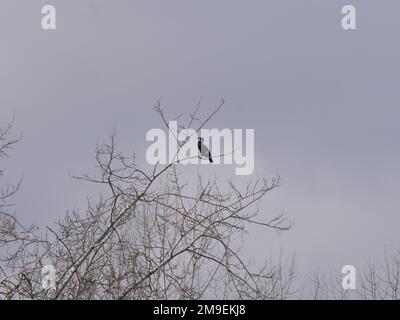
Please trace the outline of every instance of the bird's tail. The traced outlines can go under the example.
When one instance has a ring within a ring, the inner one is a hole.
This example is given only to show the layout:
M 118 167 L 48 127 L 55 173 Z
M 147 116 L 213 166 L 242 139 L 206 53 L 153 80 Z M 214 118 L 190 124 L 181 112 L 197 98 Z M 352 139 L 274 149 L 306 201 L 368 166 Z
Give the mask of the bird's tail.
M 210 163 L 213 163 L 213 161 L 210 155 L 209 159 Z

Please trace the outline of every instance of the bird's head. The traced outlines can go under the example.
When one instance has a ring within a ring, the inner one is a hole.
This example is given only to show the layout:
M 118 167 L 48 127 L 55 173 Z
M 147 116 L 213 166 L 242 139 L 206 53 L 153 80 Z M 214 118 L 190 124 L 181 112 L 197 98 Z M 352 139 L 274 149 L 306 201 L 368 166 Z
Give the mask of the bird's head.
M 199 137 L 198 140 L 198 141 L 203 142 L 204 142 L 204 138 L 203 137 Z

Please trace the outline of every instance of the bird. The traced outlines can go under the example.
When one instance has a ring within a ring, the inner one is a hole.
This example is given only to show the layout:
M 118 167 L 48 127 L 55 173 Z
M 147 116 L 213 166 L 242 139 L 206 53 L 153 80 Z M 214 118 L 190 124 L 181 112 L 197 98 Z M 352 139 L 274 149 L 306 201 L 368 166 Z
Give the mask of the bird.
M 203 157 L 208 158 L 210 163 L 213 163 L 213 160 L 210 152 L 207 146 L 205 145 L 204 144 L 204 138 L 200 137 L 198 139 L 198 148 L 200 152 L 200 156 Z

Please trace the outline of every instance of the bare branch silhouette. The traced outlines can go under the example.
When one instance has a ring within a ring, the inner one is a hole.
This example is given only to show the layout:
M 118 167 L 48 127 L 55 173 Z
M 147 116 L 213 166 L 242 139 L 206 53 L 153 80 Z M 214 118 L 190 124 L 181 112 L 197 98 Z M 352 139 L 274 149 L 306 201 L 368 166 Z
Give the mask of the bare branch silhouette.
M 1 230 L 2 247 L 7 246 L 7 252 L 2 258 L 0 285 L 0 297 L 11 299 L 190 299 L 217 298 L 266 299 L 283 299 L 293 294 L 294 266 L 291 262 L 287 268 L 282 262 L 274 263 L 270 261 L 256 271 L 241 257 L 242 238 L 250 224 L 258 225 L 263 230 L 285 231 L 291 227 L 283 213 L 270 217 L 265 213 L 259 214 L 258 205 L 265 195 L 279 186 L 280 178 L 260 179 L 248 184 L 243 190 L 231 182 L 227 183 L 224 192 L 216 179 L 204 181 L 199 174 L 196 181 L 186 182 L 180 173 L 177 161 L 167 165 L 156 165 L 147 172 L 137 166 L 134 160 L 124 156 L 117 148 L 115 131 L 108 142 L 98 145 L 95 158 L 98 171 L 96 176 L 83 175 L 76 178 L 101 187 L 102 195 L 96 200 L 89 200 L 85 215 L 75 211 L 70 212 L 53 227 L 48 227 L 46 233 L 40 233 L 34 228 L 16 230 L 17 220 L 11 217 Z M 53 265 L 57 272 L 55 289 L 42 288 L 40 269 L 47 264 Z M 155 107 L 163 123 L 168 127 L 167 117 L 158 101 Z M 224 100 L 202 123 L 198 131 L 223 107 Z M 190 118 L 189 124 L 196 120 L 199 103 Z

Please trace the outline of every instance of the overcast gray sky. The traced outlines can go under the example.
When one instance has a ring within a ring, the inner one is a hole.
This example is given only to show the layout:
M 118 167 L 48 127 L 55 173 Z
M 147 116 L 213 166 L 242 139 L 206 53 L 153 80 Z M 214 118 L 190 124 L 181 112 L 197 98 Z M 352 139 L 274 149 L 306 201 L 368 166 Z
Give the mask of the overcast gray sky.
M 105 139 L 115 126 L 118 132 L 118 141 L 125 152 L 136 151 L 138 162 L 145 163 L 146 133 L 150 128 L 160 127 L 161 123 L 152 110 L 156 98 L 161 97 L 171 115 L 191 112 L 199 97 L 203 98 L 203 116 L 223 98 L 227 101 L 225 108 L 209 125 L 218 128 L 255 128 L 256 175 L 272 176 L 279 172 L 284 182 L 283 186 L 264 201 L 262 209 L 269 215 L 282 210 L 295 222 L 295 228 L 281 235 L 253 231 L 249 237 L 247 256 L 255 260 L 282 250 L 287 253 L 295 252 L 301 272 L 310 272 L 318 266 L 325 270 L 336 269 L 343 263 L 358 266 L 368 257 L 381 257 L 385 246 L 399 248 L 400 199 L 398 183 L 400 178 L 399 120 L 400 116 L 399 99 L 400 44 L 398 40 L 400 1 L 349 0 L 345 1 L 298 0 L 218 0 L 134 0 L 64 0 L 2 0 L 0 6 L 0 122 L 5 123 L 15 111 L 17 121 L 15 132 L 23 132 L 24 137 L 13 153 L 13 157 L 3 163 L 9 180 L 23 176 L 24 182 L 15 200 L 17 213 L 28 222 L 50 223 L 74 207 L 85 208 L 85 197 L 94 193 L 92 186 L 72 180 L 68 173 L 94 172 L 93 152 L 98 140 Z M 341 7 L 346 4 L 355 5 L 357 10 L 357 31 L 344 31 L 341 27 Z M 57 31 L 41 30 L 41 7 L 52 3 L 57 9 Z M 211 168 L 213 176 L 220 169 Z

